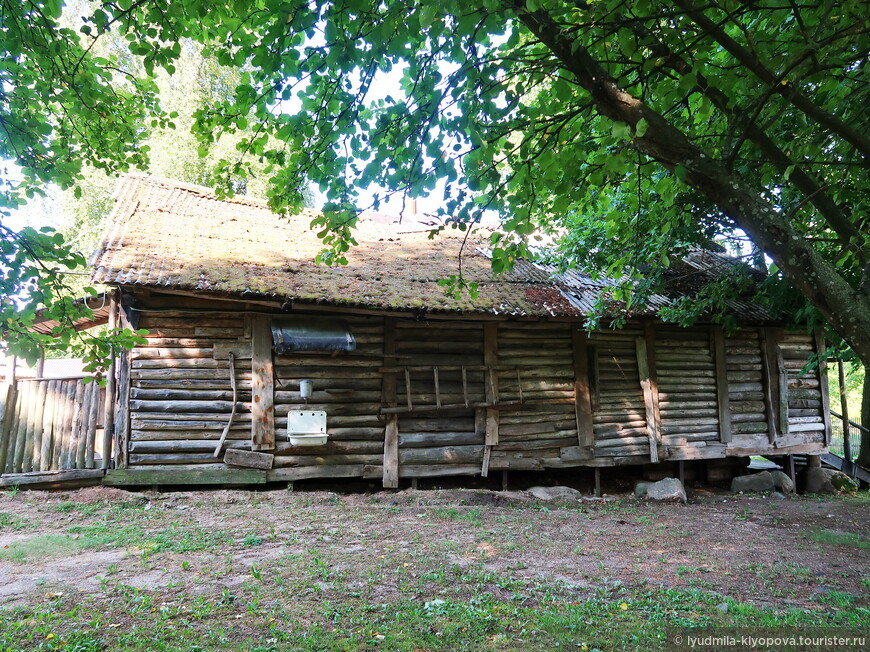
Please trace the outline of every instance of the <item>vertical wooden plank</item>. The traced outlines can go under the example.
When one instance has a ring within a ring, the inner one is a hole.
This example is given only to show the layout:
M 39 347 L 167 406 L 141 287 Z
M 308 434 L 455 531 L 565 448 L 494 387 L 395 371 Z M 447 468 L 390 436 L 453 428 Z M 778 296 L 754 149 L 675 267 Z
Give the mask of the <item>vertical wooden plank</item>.
M 93 383 L 86 384 L 82 381 L 79 381 L 82 391 L 82 396 L 78 422 L 76 425 L 76 439 L 75 468 L 80 469 L 86 469 L 86 456 L 87 436 L 89 424 L 88 422 L 91 410 L 92 390 Z
M 825 425 L 824 446 L 830 446 L 832 434 L 831 423 L 830 402 L 827 369 L 826 345 L 822 328 L 814 330 L 814 338 L 815 348 L 819 361 L 818 370 L 821 394 L 822 404 L 821 408 L 823 421 Z
M 778 343 L 774 347 L 774 361 L 776 365 L 777 374 L 778 400 L 778 421 L 780 434 L 784 435 L 789 433 L 788 379 L 788 374 L 784 362 L 783 353 Z M 783 333 L 781 330 L 778 342 L 782 338 Z
M 78 465 L 78 453 L 82 436 L 82 427 L 85 396 L 85 385 L 79 380 L 73 381 L 74 391 L 73 413 L 70 425 L 70 441 L 69 452 L 67 458 L 67 468 L 74 469 L 83 468 Z
M 778 342 L 781 338 L 781 329 L 767 327 L 761 329 L 761 354 L 766 410 L 766 417 L 768 421 L 768 440 L 772 445 L 778 435 L 783 432 L 782 415 L 783 408 L 781 383 L 786 383 L 786 392 L 787 390 L 787 377 L 780 379 L 780 365 L 778 351 Z M 786 394 L 786 403 L 784 407 L 787 415 L 787 393 Z
M 66 381 L 59 381 L 58 388 L 58 400 L 53 421 L 53 429 L 52 470 L 58 470 L 62 468 L 67 433 L 65 428 L 68 415 L 70 411 L 69 383 Z
M 776 416 L 774 392 L 775 389 L 773 371 L 770 366 L 770 358 L 767 353 L 769 346 L 767 341 L 769 336 L 767 328 L 759 328 L 759 334 L 760 350 L 762 366 L 762 379 L 764 395 L 765 411 L 765 415 L 768 427 L 768 439 L 771 444 L 775 441 L 776 433 Z M 778 389 L 776 395 L 778 398 Z
M 52 442 L 52 426 L 56 400 L 57 380 L 51 380 L 46 383 L 45 400 L 43 413 L 42 426 L 41 453 L 40 451 L 41 465 L 41 470 L 50 470 L 51 466 Z
M 600 409 L 600 374 L 598 348 L 597 344 L 588 344 L 587 349 L 587 357 L 589 365 L 589 379 L 592 408 L 593 413 Z
M 101 388 L 97 382 L 92 382 L 90 385 L 91 396 L 89 413 L 87 419 L 87 430 L 85 446 L 85 468 L 91 469 L 95 468 L 96 430 L 100 412 L 100 394 Z
M 492 368 L 498 364 L 498 322 L 486 322 L 484 326 L 484 364 L 487 368 L 488 383 L 485 379 L 486 402 L 491 405 L 497 404 L 499 395 L 498 379 L 497 375 Z M 497 445 L 499 441 L 499 410 L 487 407 L 485 415 L 485 445 L 481 476 L 487 477 L 492 445 Z
M 251 407 L 252 417 L 251 450 L 256 451 L 270 450 L 275 448 L 274 391 L 274 371 L 272 349 L 271 317 L 267 315 L 251 315 L 252 343 L 252 400 Z
M 721 326 L 713 325 L 711 331 L 711 348 L 714 358 L 716 380 L 717 402 L 720 442 L 727 443 L 732 441 L 732 432 L 728 385 L 726 352 L 724 332 Z
M 16 384 L 8 374 L 6 378 L 0 386 L 0 396 L 2 396 L 2 409 L 0 409 L 0 475 L 4 472 L 6 464 L 8 458 L 7 453 L 12 425 L 14 421 L 16 410 L 16 403 L 17 391 Z
M 36 427 L 37 412 L 41 411 L 38 399 L 38 394 L 39 386 L 43 383 L 35 380 L 29 382 L 28 402 L 26 416 L 25 420 L 26 422 L 21 462 L 20 468 L 22 472 L 26 473 L 34 470 L 33 462 L 34 458 L 34 440 L 36 435 L 37 425 Z
M 39 384 L 37 392 L 37 409 L 34 415 L 34 422 L 35 432 L 33 442 L 33 470 L 38 471 L 43 470 L 42 444 L 43 438 L 43 424 L 48 382 L 43 380 Z
M 589 379 L 590 369 L 588 357 L 587 335 L 580 325 L 572 325 L 571 329 L 574 373 L 575 418 L 578 432 L 578 442 L 580 447 L 588 447 L 591 455 L 594 440 L 591 391 Z
M 386 421 L 384 439 L 383 468 L 382 483 L 384 488 L 397 488 L 399 484 L 398 414 L 388 414 Z M 383 352 L 385 356 L 383 364 L 385 368 L 395 366 L 395 358 L 391 357 L 396 353 L 396 334 L 395 319 L 388 317 L 384 317 L 384 325 Z M 382 402 L 388 407 L 396 407 L 397 403 L 396 375 L 392 372 L 385 372 L 382 377 Z
M 20 384 L 20 395 L 18 403 L 18 411 L 14 439 L 14 446 L 11 450 L 12 459 L 11 472 L 22 472 L 22 465 L 24 454 L 24 449 L 26 434 L 30 411 L 31 395 L 34 389 L 33 382 L 29 381 Z
M 643 392 L 648 434 L 650 449 L 650 462 L 659 463 L 658 445 L 661 439 L 660 427 L 661 421 L 657 381 L 655 373 L 655 336 L 652 323 L 647 321 L 644 325 L 644 335 L 636 338 L 636 354 L 640 378 L 640 382 Z
M 118 358 L 119 369 L 115 417 L 116 437 L 116 468 L 126 468 L 129 443 L 129 417 L 130 369 L 130 351 L 123 351 Z M 232 357 L 229 362 L 232 364 Z
M 107 470 L 110 466 L 112 454 L 112 443 L 114 435 L 114 412 L 116 373 L 115 355 L 113 350 L 111 362 L 107 375 L 107 380 L 105 388 L 105 399 L 103 409 L 103 425 L 102 468 Z M 117 330 L 118 316 L 118 302 L 117 295 L 113 294 L 110 299 L 110 306 L 108 327 L 110 332 Z

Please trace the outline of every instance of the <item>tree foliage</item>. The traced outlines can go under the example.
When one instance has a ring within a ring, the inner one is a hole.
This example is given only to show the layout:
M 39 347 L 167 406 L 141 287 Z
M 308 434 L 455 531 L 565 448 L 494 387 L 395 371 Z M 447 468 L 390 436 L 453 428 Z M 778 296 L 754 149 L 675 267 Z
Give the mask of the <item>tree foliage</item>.
M 362 189 L 372 184 L 416 196 L 444 187 L 443 215 L 462 228 L 492 210 L 502 217 L 501 233 L 493 237 L 493 265 L 496 272 L 528 252 L 530 236 L 542 230 L 564 236 L 561 252 L 567 262 L 590 259 L 603 275 L 643 277 L 651 290 L 676 255 L 719 234 L 750 238 L 757 250 L 772 259 L 771 277 L 785 277 L 866 362 L 870 360 L 870 265 L 867 260 L 870 73 L 866 2 L 855 0 L 810 3 L 768 0 L 650 1 L 482 0 L 471 2 L 261 0 L 229 3 L 116 0 L 100 4 L 82 24 L 78 36 L 57 28 L 58 3 L 3 4 L 8 28 L 2 118 L 18 125 L 2 136 L 3 152 L 21 163 L 31 183 L 71 183 L 86 158 L 107 169 L 143 164 L 145 135 L 129 127 L 147 114 L 159 127 L 169 120 L 154 102 L 154 79 L 140 77 L 120 92 L 109 81 L 124 71 L 114 59 L 89 56 L 90 41 L 112 30 L 123 35 L 149 75 L 157 67 L 173 73 L 185 38 L 204 44 L 220 64 L 243 70 L 231 95 L 199 111 L 192 128 L 204 146 L 224 134 L 240 134 L 238 158 L 224 167 L 224 176 L 245 174 L 247 161 L 263 162 L 270 203 L 278 211 L 299 209 L 305 179 L 316 181 L 330 202 L 318 225 L 333 252 L 324 259 L 340 261 L 351 240 Z M 699 303 L 708 307 L 728 295 L 725 284 Z M 400 77 L 400 89 L 384 92 L 389 77 Z M 11 109 L 27 104 L 20 119 Z

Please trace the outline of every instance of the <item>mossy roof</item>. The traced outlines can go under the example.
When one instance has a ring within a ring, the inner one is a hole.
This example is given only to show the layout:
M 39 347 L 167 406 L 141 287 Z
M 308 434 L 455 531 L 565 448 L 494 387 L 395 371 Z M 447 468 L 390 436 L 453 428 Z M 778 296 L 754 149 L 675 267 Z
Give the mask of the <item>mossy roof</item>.
M 133 173 L 120 181 L 108 230 L 94 257 L 93 282 L 111 285 L 134 286 L 247 298 L 259 297 L 291 302 L 325 304 L 389 311 L 473 313 L 533 317 L 580 317 L 589 313 L 602 286 L 578 270 L 557 276 L 551 268 L 522 261 L 509 273 L 493 276 L 483 234 L 466 239 L 463 232 L 448 228 L 430 240 L 430 227 L 417 223 L 388 223 L 383 219 L 361 219 L 353 235 L 358 244 L 347 253 L 348 265 L 332 266 L 317 264 L 314 259 L 324 247 L 309 226 L 316 214 L 310 211 L 286 218 L 273 214 L 264 202 L 241 196 L 219 199 L 211 189 Z M 460 274 L 460 251 L 463 278 L 479 285 L 475 298 L 466 291 L 454 297 L 438 281 Z M 727 264 L 728 258 L 703 251 L 692 264 L 700 270 Z M 761 306 L 742 301 L 736 309 L 744 318 L 765 319 L 769 316 Z M 668 302 L 666 297 L 656 296 L 647 308 L 654 310 Z

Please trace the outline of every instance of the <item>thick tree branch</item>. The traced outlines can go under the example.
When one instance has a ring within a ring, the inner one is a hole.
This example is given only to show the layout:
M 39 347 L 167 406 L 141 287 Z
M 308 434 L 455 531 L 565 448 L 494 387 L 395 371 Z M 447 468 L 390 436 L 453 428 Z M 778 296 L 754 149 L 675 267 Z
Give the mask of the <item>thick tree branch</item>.
M 681 131 L 668 122 L 663 116 L 621 88 L 582 44 L 565 34 L 546 11 L 528 11 L 521 0 L 516 0 L 509 5 L 516 13 L 518 18 L 554 55 L 564 67 L 575 75 L 579 84 L 590 93 L 599 113 L 615 121 L 629 124 L 634 131 L 642 119 L 649 125 L 645 134 L 633 140 L 637 148 L 680 176 L 684 182 L 700 192 L 734 220 L 779 266 L 791 282 L 811 302 L 850 345 L 863 361 L 870 362 L 870 334 L 861 326 L 870 322 L 870 299 L 850 286 L 837 270 L 806 242 L 785 217 L 759 196 L 757 191 L 746 184 L 717 161 L 710 158 Z
M 700 28 L 740 62 L 740 64 L 750 71 L 777 93 L 814 120 L 851 144 L 865 157 L 865 165 L 870 167 L 870 137 L 857 131 L 832 114 L 828 113 L 803 94 L 794 86 L 781 79 L 768 70 L 758 58 L 730 37 L 724 30 L 695 6 L 693 0 L 674 0 L 675 4 L 683 9 L 686 13 Z

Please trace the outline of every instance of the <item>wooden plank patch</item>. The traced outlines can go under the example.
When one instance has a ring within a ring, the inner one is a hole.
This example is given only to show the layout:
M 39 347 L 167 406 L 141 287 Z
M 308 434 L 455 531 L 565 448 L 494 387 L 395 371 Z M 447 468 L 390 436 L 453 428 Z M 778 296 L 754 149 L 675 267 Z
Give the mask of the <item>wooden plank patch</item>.
M 244 450 L 231 448 L 226 451 L 224 458 L 224 463 L 228 465 L 242 467 L 267 470 L 272 468 L 274 460 L 274 454 Z

